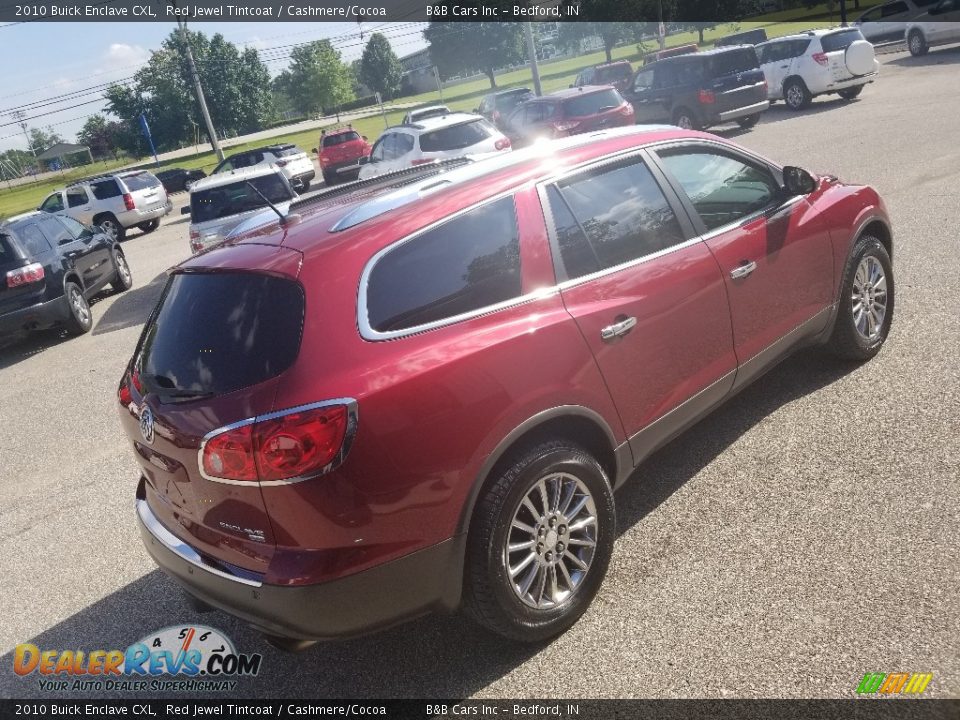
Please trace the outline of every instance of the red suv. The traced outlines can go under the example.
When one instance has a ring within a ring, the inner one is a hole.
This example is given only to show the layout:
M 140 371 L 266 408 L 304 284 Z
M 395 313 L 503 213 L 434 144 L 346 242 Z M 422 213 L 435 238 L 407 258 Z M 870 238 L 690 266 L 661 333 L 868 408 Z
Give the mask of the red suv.
M 331 131 L 322 130 L 318 151 L 318 158 L 325 184 L 331 185 L 346 177 L 356 179 L 359 174 L 362 158 L 369 158 L 372 147 L 365 137 L 351 127 L 343 129 Z
M 140 470 L 135 506 L 146 547 L 158 564 L 197 599 L 247 620 L 274 638 L 318 639 L 367 631 L 436 609 L 464 607 L 482 624 L 508 637 L 534 642 L 566 630 L 587 608 L 604 579 L 615 538 L 614 494 L 642 460 L 794 349 L 822 342 L 842 357 L 865 361 L 879 352 L 890 328 L 894 297 L 891 226 L 876 191 L 777 164 L 711 135 L 676 129 L 631 127 L 571 138 L 481 161 L 426 165 L 336 189 L 294 208 L 301 217 L 230 240 L 173 268 L 119 386 L 120 415 Z
M 505 121 L 506 133 L 514 144 L 522 145 L 543 138 L 555 138 L 634 124 L 635 115 L 633 106 L 623 98 L 617 90 L 610 86 L 585 86 L 574 89 L 563 90 L 527 101 L 518 107 Z

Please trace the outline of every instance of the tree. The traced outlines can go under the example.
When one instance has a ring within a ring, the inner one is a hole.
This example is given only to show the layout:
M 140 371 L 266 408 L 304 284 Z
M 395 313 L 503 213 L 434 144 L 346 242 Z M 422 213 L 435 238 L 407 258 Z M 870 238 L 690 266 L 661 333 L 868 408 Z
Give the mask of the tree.
M 340 54 L 327 39 L 295 47 L 292 51 L 288 85 L 291 98 L 299 110 L 312 115 L 334 107 L 354 98 L 349 70 L 341 60 Z
M 389 42 L 385 36 L 379 33 L 373 33 L 370 38 L 361 57 L 360 64 L 359 80 L 370 89 L 376 92 L 380 92 L 383 97 L 388 99 L 396 96 L 399 91 L 403 77 L 403 69 Z
M 428 42 L 431 60 L 437 66 L 440 76 L 445 79 L 464 73 L 483 72 L 488 78 L 492 90 L 497 87 L 494 74 L 495 70 L 523 62 L 526 57 L 521 23 L 512 22 L 431 22 L 423 33 Z M 476 3 L 461 3 L 465 8 Z
M 63 138 L 49 125 L 45 130 L 38 128 L 32 128 L 29 130 L 30 144 L 34 151 L 38 154 L 42 153 L 50 148 L 54 145 L 64 142 Z
M 108 120 L 102 115 L 97 114 L 89 117 L 78 134 L 78 142 L 89 147 L 92 155 L 99 159 L 111 156 L 117 158 L 120 150 L 125 149 L 125 145 L 136 145 L 135 140 L 122 122 Z
M 683 29 L 698 31 L 699 44 L 704 44 L 704 31 L 719 24 L 739 19 L 742 15 L 745 3 L 740 0 L 678 0 L 674 19 L 678 21 Z
M 582 40 L 592 37 L 599 37 L 603 45 L 607 62 L 612 62 L 612 50 L 616 45 L 633 40 L 639 42 L 643 33 L 651 30 L 656 32 L 656 23 L 640 22 L 560 22 L 558 44 L 568 51 L 579 51 Z M 614 9 L 609 0 L 585 0 L 580 4 L 582 14 L 588 17 L 607 17 Z M 644 11 L 641 3 L 635 1 L 632 5 L 635 9 L 629 15 L 651 17 L 648 10 Z M 624 4 L 617 2 L 615 8 L 621 8 L 617 12 L 623 12 Z M 656 17 L 655 5 L 652 17 Z M 627 2 L 628 8 L 632 4 Z

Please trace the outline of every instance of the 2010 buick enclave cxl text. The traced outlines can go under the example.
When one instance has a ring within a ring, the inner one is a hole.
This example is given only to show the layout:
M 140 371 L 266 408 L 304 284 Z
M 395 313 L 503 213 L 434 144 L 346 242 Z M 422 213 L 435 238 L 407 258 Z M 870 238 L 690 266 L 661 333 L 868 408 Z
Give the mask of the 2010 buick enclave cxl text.
M 615 542 L 615 491 L 647 456 L 799 346 L 822 343 L 843 358 L 865 361 L 881 350 L 893 314 L 892 234 L 885 206 L 874 190 L 774 163 L 713 135 L 667 127 L 618 128 L 555 141 L 478 162 L 463 159 L 421 166 L 339 188 L 293 205 L 297 222 L 275 221 L 191 258 L 172 270 L 119 386 L 120 414 L 141 472 L 135 506 L 146 547 L 159 565 L 201 603 L 237 615 L 285 645 L 377 629 L 431 610 L 465 607 L 476 620 L 504 636 L 532 642 L 564 631 L 583 613 L 601 586 Z

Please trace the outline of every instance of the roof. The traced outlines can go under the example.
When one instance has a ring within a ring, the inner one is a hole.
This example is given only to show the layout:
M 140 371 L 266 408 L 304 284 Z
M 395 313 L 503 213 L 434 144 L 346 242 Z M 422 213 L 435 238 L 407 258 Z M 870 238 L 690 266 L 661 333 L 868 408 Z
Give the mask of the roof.
M 34 210 L 9 217 L 4 220 L 0 220 L 0 229 L 9 224 L 10 224 L 33 217 L 48 214 L 41 211 Z
M 66 143 L 57 143 L 45 151 L 36 158 L 40 160 L 56 159 L 63 156 L 83 152 L 89 152 L 89 146 Z
M 520 88 L 514 88 L 488 93 L 486 97 L 497 97 L 504 96 L 512 94 L 521 93 L 531 93 L 533 92 L 530 88 L 522 87 Z
M 612 85 L 585 85 L 579 87 L 562 89 L 541 97 L 532 99 L 527 102 L 535 102 L 539 100 L 561 100 L 573 97 L 592 94 L 596 92 L 613 89 Z
M 603 69 L 603 68 L 623 66 L 623 65 L 630 66 L 629 61 L 625 60 L 621 60 L 615 61 L 609 63 L 605 63 L 594 65 L 593 68 L 595 70 Z
M 190 190 L 191 194 L 196 191 L 208 189 L 268 175 L 281 173 L 274 165 L 259 165 L 254 167 L 238 169 L 214 174 L 198 180 L 191 185 Z
M 424 118 L 412 123 L 404 124 L 393 126 L 384 131 L 402 129 L 428 132 L 472 121 L 481 120 L 485 119 L 480 115 L 471 113 L 457 112 L 452 112 L 443 116 Z
M 358 133 L 360 132 L 351 126 L 330 130 L 321 129 L 321 135 L 331 136 L 348 133 Z

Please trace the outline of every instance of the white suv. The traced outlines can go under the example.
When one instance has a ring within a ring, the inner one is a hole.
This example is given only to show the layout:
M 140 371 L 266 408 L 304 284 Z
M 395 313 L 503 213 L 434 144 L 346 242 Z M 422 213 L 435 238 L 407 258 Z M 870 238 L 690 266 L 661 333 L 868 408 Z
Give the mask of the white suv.
M 366 179 L 412 166 L 456 157 L 486 155 L 512 149 L 510 140 L 482 116 L 465 113 L 452 113 L 441 117 L 428 118 L 416 123 L 395 126 L 387 129 L 373 146 L 369 160 L 361 159 L 360 179 Z
M 288 143 L 262 147 L 230 155 L 214 169 L 212 175 L 246 168 L 276 166 L 293 186 L 303 192 L 307 191 L 316 173 L 313 161 L 302 151 L 294 145 Z
M 910 53 L 914 56 L 921 56 L 926 54 L 931 46 L 952 43 L 960 42 L 960 0 L 942 0 L 928 10 L 925 14 L 920 16 L 913 22 L 908 23 L 905 32 L 905 39 Z
M 799 110 L 807 107 L 814 96 L 835 93 L 848 100 L 857 97 L 865 85 L 876 80 L 879 70 L 872 44 L 866 41 L 858 28 L 841 28 L 825 30 L 814 30 L 769 41 L 755 46 L 768 87 L 770 101 L 782 99 L 791 110 Z

